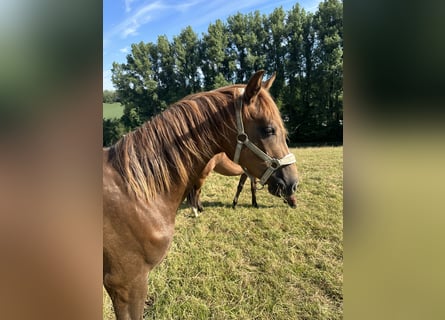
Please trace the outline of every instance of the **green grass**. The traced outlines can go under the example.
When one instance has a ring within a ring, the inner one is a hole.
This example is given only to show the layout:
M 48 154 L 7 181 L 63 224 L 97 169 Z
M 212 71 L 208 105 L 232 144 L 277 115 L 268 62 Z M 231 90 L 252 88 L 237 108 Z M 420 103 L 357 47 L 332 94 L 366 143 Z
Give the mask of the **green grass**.
M 178 210 L 174 240 L 166 259 L 150 274 L 148 282 L 148 299 L 154 303 L 146 310 L 144 319 L 343 319 L 343 297 L 342 293 L 343 271 L 342 199 L 343 191 L 342 172 L 343 164 L 342 147 L 320 147 L 291 149 L 296 156 L 300 178 L 297 209 L 291 209 L 279 199 L 269 195 L 265 189 L 257 193 L 260 209 L 250 208 L 250 191 L 247 183 L 240 197 L 238 207 L 234 211 L 230 206 L 238 181 L 237 177 L 226 177 L 213 173 L 205 183 L 202 193 L 202 200 L 205 210 L 198 218 L 193 218 L 189 209 L 184 205 Z M 114 319 L 110 300 L 104 292 L 104 319 Z
M 108 119 L 116 118 L 120 118 L 123 114 L 123 105 L 122 105 L 119 103 L 103 103 L 103 118 Z

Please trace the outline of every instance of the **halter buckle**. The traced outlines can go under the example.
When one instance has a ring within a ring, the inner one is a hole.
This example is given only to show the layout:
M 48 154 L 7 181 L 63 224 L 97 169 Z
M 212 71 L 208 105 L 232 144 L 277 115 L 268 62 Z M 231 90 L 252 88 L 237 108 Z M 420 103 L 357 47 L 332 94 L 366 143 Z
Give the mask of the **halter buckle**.
M 280 161 L 276 159 L 272 159 L 270 162 L 270 167 L 275 170 L 277 170 L 281 165 Z

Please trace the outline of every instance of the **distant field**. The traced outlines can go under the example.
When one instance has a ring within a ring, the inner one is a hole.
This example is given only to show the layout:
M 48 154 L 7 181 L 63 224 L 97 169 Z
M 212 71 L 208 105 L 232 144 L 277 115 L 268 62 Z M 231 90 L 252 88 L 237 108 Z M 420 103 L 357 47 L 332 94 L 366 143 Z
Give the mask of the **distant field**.
M 120 118 L 123 114 L 123 106 L 119 103 L 103 103 L 103 118 L 108 119 L 116 118 Z
M 297 193 L 298 209 L 291 209 L 279 199 L 268 194 L 266 188 L 257 193 L 259 209 L 250 207 L 250 189 L 247 183 L 240 197 L 238 206 L 234 211 L 230 206 L 239 179 L 235 177 L 227 177 L 212 173 L 206 182 L 202 191 L 202 200 L 205 210 L 198 218 L 193 218 L 189 209 L 184 203 L 177 212 L 175 234 L 172 245 L 166 258 L 150 275 L 148 282 L 148 299 L 151 305 L 146 309 L 144 319 L 306 319 L 314 320 L 343 318 L 343 166 L 343 147 L 319 147 L 315 148 L 291 148 L 297 159 L 300 182 Z M 114 319 L 110 300 L 104 290 L 103 319 Z

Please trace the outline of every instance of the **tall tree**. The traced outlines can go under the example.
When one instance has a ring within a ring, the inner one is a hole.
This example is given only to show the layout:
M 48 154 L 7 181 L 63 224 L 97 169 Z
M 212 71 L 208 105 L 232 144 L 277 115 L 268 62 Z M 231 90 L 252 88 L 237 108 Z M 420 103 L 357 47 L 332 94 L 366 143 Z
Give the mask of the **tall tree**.
M 286 35 L 285 20 L 286 14 L 282 7 L 279 7 L 270 14 L 266 23 L 266 27 L 269 32 L 268 47 L 268 55 L 267 60 L 270 70 L 276 72 L 277 76 L 271 91 L 272 95 L 274 95 L 278 105 L 281 106 L 283 97 L 283 90 L 285 83 L 285 63 L 284 61 L 288 43 Z
M 313 24 L 317 42 L 317 46 L 314 50 L 315 69 L 314 74 L 316 82 L 318 85 L 316 95 L 318 104 L 317 109 L 318 116 L 317 121 L 320 126 L 320 132 L 325 131 L 327 135 L 332 135 L 337 136 L 341 134 L 342 126 L 342 99 L 343 91 L 342 87 L 343 75 L 343 32 L 342 3 L 337 0 L 326 0 L 320 4 L 319 8 L 315 15 Z
M 199 62 L 199 43 L 197 35 L 189 25 L 177 36 L 173 38 L 173 53 L 175 60 L 176 74 L 180 92 L 184 95 L 199 91 L 201 90 L 199 72 L 198 66 Z
M 224 76 L 228 72 L 225 61 L 227 58 L 225 51 L 228 45 L 229 41 L 227 29 L 221 20 L 217 19 L 215 24 L 210 24 L 208 28 L 208 33 L 203 36 L 202 47 L 202 69 L 204 80 L 204 89 L 209 90 L 214 89 L 217 81 L 219 86 L 222 80 L 227 80 Z M 223 81 L 227 84 L 229 81 Z
M 249 30 L 250 30 L 249 43 L 249 47 L 250 59 L 254 60 L 249 63 L 252 68 L 253 72 L 261 69 L 265 69 L 270 75 L 274 70 L 270 68 L 267 64 L 267 50 L 268 36 L 268 32 L 266 24 L 268 19 L 266 15 L 262 14 L 257 10 L 252 14 L 247 15 Z
M 300 127 L 304 118 L 304 108 L 308 106 L 308 101 L 304 102 L 305 94 L 307 88 L 307 80 L 309 80 L 310 72 L 304 68 L 308 66 L 305 62 L 305 46 L 309 49 L 308 53 L 312 53 L 312 47 L 308 40 L 307 26 L 309 25 L 308 20 L 308 16 L 305 11 L 297 3 L 288 13 L 285 27 L 288 45 L 286 49 L 284 66 L 287 85 L 284 90 L 284 98 L 283 112 L 287 117 L 289 134 L 292 139 Z
M 238 12 L 237 14 L 228 18 L 228 26 L 230 33 L 230 39 L 229 43 L 230 49 L 229 55 L 237 57 L 235 75 L 235 82 L 240 83 L 245 82 L 247 78 L 251 75 L 251 67 L 248 59 L 249 53 L 248 42 L 248 21 L 246 16 Z
M 131 46 L 131 54 L 127 55 L 127 62 L 123 64 L 113 63 L 112 72 L 112 81 L 117 89 L 117 93 L 120 98 L 121 102 L 124 106 L 124 115 L 122 120 L 126 127 L 131 128 L 139 125 L 146 120 L 160 111 L 156 91 L 157 87 L 150 59 L 150 53 L 153 49 L 153 43 L 146 44 L 141 42 Z
M 164 36 L 159 36 L 156 44 L 141 42 L 133 45 L 125 63 L 113 63 L 112 80 L 120 100 L 124 106 L 124 115 L 121 120 L 128 129 L 135 127 L 167 107 L 167 105 L 191 93 L 203 90 L 209 90 L 232 83 L 244 83 L 256 70 L 265 69 L 269 75 L 276 71 L 277 77 L 271 92 L 285 117 L 291 140 L 342 140 L 342 134 L 343 25 L 342 14 L 343 3 L 338 0 L 324 0 L 314 14 L 306 12 L 297 4 L 286 13 L 281 6 L 268 15 L 262 14 L 258 11 L 244 15 L 239 13 L 229 17 L 226 22 L 219 20 L 209 26 L 207 31 L 200 40 L 191 27 L 187 27 L 170 41 Z
M 158 36 L 157 46 L 158 58 L 159 62 L 158 77 L 158 95 L 160 100 L 161 108 L 165 108 L 169 104 L 179 99 L 178 93 L 179 85 L 175 71 L 175 60 L 174 60 L 172 44 L 167 40 L 169 39 L 165 36 Z

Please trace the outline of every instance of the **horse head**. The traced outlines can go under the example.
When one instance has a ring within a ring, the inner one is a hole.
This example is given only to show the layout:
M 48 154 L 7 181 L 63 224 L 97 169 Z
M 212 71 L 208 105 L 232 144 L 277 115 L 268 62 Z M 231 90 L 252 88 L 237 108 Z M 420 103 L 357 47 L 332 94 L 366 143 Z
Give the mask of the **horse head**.
M 238 94 L 234 101 L 237 127 L 237 143 L 235 148 L 233 160 L 238 163 L 250 174 L 260 179 L 262 185 L 268 184 L 268 191 L 275 196 L 282 197 L 291 207 L 296 208 L 296 200 L 294 194 L 298 184 L 298 179 L 295 156 L 289 151 L 286 141 L 286 131 L 278 109 L 270 94 L 269 90 L 275 79 L 275 74 L 266 81 L 262 82 L 264 71 L 258 71 L 251 78 L 246 86 L 238 88 Z

